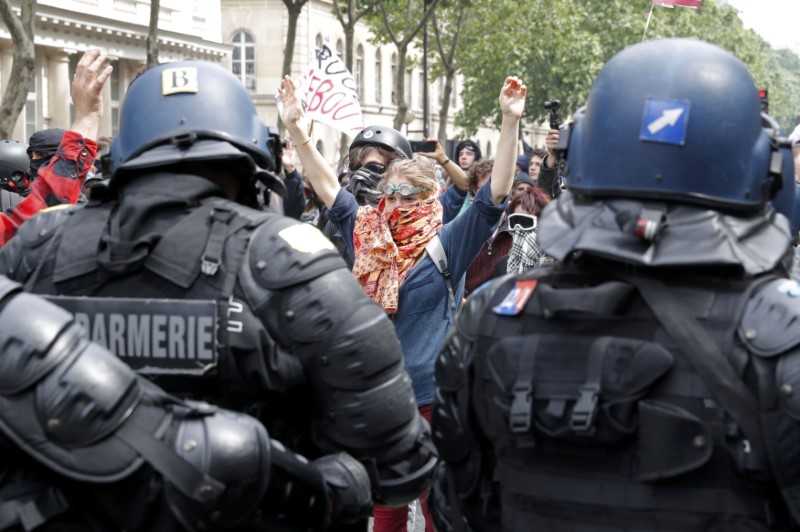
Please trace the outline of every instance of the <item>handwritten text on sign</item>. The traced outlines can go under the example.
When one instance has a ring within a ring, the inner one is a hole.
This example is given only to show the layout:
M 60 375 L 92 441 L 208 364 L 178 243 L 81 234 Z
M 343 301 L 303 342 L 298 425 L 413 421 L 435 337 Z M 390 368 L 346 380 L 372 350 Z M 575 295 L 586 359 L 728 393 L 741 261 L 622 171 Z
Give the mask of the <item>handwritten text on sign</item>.
M 314 64 L 299 78 L 298 83 L 302 97 L 306 105 L 306 111 L 311 119 L 321 122 L 349 134 L 353 134 L 363 129 L 363 118 L 355 80 L 343 62 L 327 44 L 323 44 Z

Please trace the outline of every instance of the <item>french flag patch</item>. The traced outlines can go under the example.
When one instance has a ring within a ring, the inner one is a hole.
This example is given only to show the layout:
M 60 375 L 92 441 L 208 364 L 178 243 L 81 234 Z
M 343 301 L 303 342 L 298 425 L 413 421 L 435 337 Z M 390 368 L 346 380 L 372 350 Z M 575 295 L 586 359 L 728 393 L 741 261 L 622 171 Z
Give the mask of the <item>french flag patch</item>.
M 530 280 L 518 280 L 510 292 L 508 293 L 500 304 L 495 306 L 492 310 L 495 314 L 509 316 L 514 316 L 520 314 L 524 308 L 534 291 L 537 284 L 537 279 Z

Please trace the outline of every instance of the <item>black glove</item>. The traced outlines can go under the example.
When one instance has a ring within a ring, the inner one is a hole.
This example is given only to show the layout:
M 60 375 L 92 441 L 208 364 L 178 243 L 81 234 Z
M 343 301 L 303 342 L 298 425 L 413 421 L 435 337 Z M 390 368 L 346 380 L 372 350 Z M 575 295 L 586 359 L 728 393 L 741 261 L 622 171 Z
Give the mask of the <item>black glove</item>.
M 332 522 L 347 522 L 370 516 L 373 507 L 371 491 L 371 485 L 366 468 L 359 462 L 345 452 L 340 452 L 336 454 L 324 456 L 312 462 L 322 475 L 328 487 L 331 496 Z

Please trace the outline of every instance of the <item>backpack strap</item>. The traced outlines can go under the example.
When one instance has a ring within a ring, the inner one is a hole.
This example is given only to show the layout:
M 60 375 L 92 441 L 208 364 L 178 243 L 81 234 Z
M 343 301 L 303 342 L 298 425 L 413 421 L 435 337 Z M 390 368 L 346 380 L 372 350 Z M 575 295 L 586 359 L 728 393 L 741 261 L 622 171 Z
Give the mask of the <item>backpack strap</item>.
M 725 411 L 736 423 L 749 443 L 749 449 L 757 456 L 763 457 L 766 450 L 760 423 L 759 403 L 709 334 L 697 321 L 683 303 L 679 301 L 667 286 L 655 278 L 626 273 L 622 274 L 616 272 L 617 276 L 628 281 L 635 286 L 646 303 L 661 324 Z M 746 302 L 753 288 L 761 283 L 756 282 L 750 285 L 741 302 Z M 736 316 L 741 316 L 741 308 Z
M 448 260 L 438 234 L 435 234 L 428 243 L 425 248 L 425 252 L 428 254 L 437 270 L 441 273 L 444 278 L 446 286 L 448 291 L 451 313 L 454 321 L 457 313 L 457 307 L 454 293 L 451 282 L 448 264 Z

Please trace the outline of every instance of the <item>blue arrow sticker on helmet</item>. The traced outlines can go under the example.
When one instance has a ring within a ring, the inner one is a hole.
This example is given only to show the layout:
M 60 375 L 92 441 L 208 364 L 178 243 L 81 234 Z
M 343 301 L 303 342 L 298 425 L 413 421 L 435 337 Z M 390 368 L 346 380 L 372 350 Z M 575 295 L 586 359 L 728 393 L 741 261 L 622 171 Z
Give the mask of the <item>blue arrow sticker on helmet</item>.
M 691 104 L 685 101 L 649 98 L 645 106 L 640 134 L 641 140 L 680 145 L 685 145 L 689 112 Z

